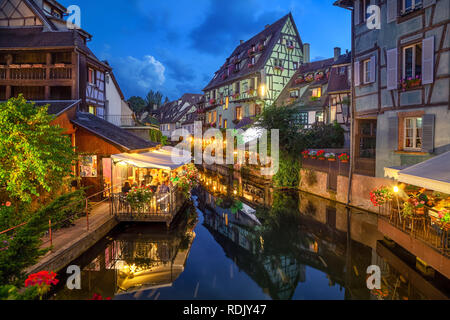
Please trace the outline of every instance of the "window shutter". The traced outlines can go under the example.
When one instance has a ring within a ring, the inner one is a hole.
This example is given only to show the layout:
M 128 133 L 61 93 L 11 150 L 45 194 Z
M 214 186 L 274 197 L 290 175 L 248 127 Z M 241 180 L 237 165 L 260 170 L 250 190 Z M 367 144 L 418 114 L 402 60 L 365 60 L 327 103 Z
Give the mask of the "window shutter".
M 388 138 L 389 136 L 388 146 L 389 150 L 396 151 L 398 148 L 398 118 L 397 116 L 395 117 L 389 117 L 388 120 L 388 127 L 389 125 L 388 132 Z
M 371 56 L 370 61 L 370 81 L 371 83 L 375 82 L 376 76 L 376 58 L 375 56 Z
M 430 153 L 434 152 L 434 142 L 435 120 L 435 115 L 433 114 L 425 114 L 423 117 L 423 121 L 422 142 L 422 149 L 424 152 L 428 152 Z
M 427 38 L 422 41 L 423 54 L 422 55 L 422 84 L 429 84 L 433 83 L 434 79 L 434 36 Z
M 436 3 L 436 0 L 423 0 L 423 7 L 425 8 L 430 6 Z
M 355 82 L 354 80 L 355 86 L 359 86 L 360 84 L 360 62 L 358 61 L 356 61 L 354 67 L 354 74 Z
M 355 25 L 359 25 L 360 23 L 360 0 L 355 0 L 354 7 L 354 23 Z
M 395 49 L 388 50 L 387 53 L 387 89 L 389 90 L 393 90 L 397 89 L 397 77 L 398 73 L 397 68 L 397 48 L 393 48 Z
M 396 20 L 397 16 L 397 8 L 398 0 L 387 0 L 387 23 L 390 23 Z

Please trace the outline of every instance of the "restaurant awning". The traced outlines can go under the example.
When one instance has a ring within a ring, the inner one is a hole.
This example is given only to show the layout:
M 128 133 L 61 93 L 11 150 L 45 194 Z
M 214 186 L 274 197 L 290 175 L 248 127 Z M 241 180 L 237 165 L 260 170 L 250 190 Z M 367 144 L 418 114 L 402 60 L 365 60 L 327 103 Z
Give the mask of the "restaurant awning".
M 124 163 L 140 168 L 157 169 L 170 170 L 174 170 L 178 168 L 183 165 L 187 164 L 191 162 L 191 153 L 185 152 L 180 155 L 179 152 L 172 147 L 163 147 L 161 149 L 143 153 L 124 153 L 110 156 L 115 163 Z
M 395 167 L 385 168 L 385 176 L 393 178 L 401 182 L 417 186 L 431 190 L 442 192 L 450 195 L 450 152 L 445 153 L 420 163 L 404 168 Z

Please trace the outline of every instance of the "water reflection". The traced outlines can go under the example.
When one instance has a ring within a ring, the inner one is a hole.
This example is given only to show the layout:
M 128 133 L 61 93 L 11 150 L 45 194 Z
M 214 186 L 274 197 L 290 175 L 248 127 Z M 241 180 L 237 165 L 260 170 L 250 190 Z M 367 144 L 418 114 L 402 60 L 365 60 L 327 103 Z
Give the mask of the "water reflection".
M 448 280 L 433 274 L 427 275 L 417 268 L 415 258 L 388 240 L 378 231 L 376 215 L 358 210 L 348 210 L 343 205 L 308 194 L 275 190 L 265 181 L 243 176 L 223 168 L 215 172 L 207 171 L 201 172 L 202 186 L 194 192 L 194 204 L 187 212 L 183 212 L 175 230 L 168 232 L 165 228 L 151 225 L 125 226 L 108 236 L 74 263 L 83 266 L 82 291 L 70 291 L 60 286 L 55 299 L 88 299 L 95 293 L 118 299 L 406 299 L 446 299 L 449 294 Z M 378 264 L 382 271 L 382 291 L 369 291 L 366 285 L 366 267 Z

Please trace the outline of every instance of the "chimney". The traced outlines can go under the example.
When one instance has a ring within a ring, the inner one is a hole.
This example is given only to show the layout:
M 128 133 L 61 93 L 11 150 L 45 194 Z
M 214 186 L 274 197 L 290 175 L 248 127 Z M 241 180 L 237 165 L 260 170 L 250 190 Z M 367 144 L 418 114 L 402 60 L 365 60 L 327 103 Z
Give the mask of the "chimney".
M 244 42 L 244 40 L 240 40 L 240 44 L 243 44 Z
M 269 25 L 271 24 L 266 24 L 268 25 L 265 25 L 265 29 L 266 29 L 271 26 Z
M 304 43 L 303 46 L 303 53 L 304 57 L 303 62 L 305 63 L 309 63 L 310 61 L 310 44 L 308 43 Z
M 335 47 L 334 50 L 334 61 L 338 61 L 337 60 L 341 54 L 341 48 L 337 47 Z

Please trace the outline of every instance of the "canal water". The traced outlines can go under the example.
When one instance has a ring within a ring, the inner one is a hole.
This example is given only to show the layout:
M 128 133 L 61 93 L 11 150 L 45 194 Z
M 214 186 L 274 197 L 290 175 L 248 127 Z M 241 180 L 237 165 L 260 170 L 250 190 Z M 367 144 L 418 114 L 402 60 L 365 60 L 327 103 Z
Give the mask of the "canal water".
M 169 231 L 164 225 L 134 224 L 122 224 L 70 265 L 81 266 L 81 290 L 70 290 L 65 286 L 66 276 L 63 272 L 58 276 L 62 280 L 50 299 L 90 299 L 96 294 L 118 300 L 153 299 L 262 299 L 338 299 L 402 299 L 446 299 L 449 295 L 449 281 L 436 272 L 418 265 L 416 259 L 378 232 L 376 215 L 356 210 L 349 211 L 343 206 L 334 202 L 303 193 L 273 190 L 265 181 L 254 181 L 239 175 L 205 171 L 201 173 L 202 185 L 194 191 L 191 204 L 182 212 Z M 368 290 L 366 282 L 367 268 L 372 265 L 379 266 L 381 271 L 381 290 Z

